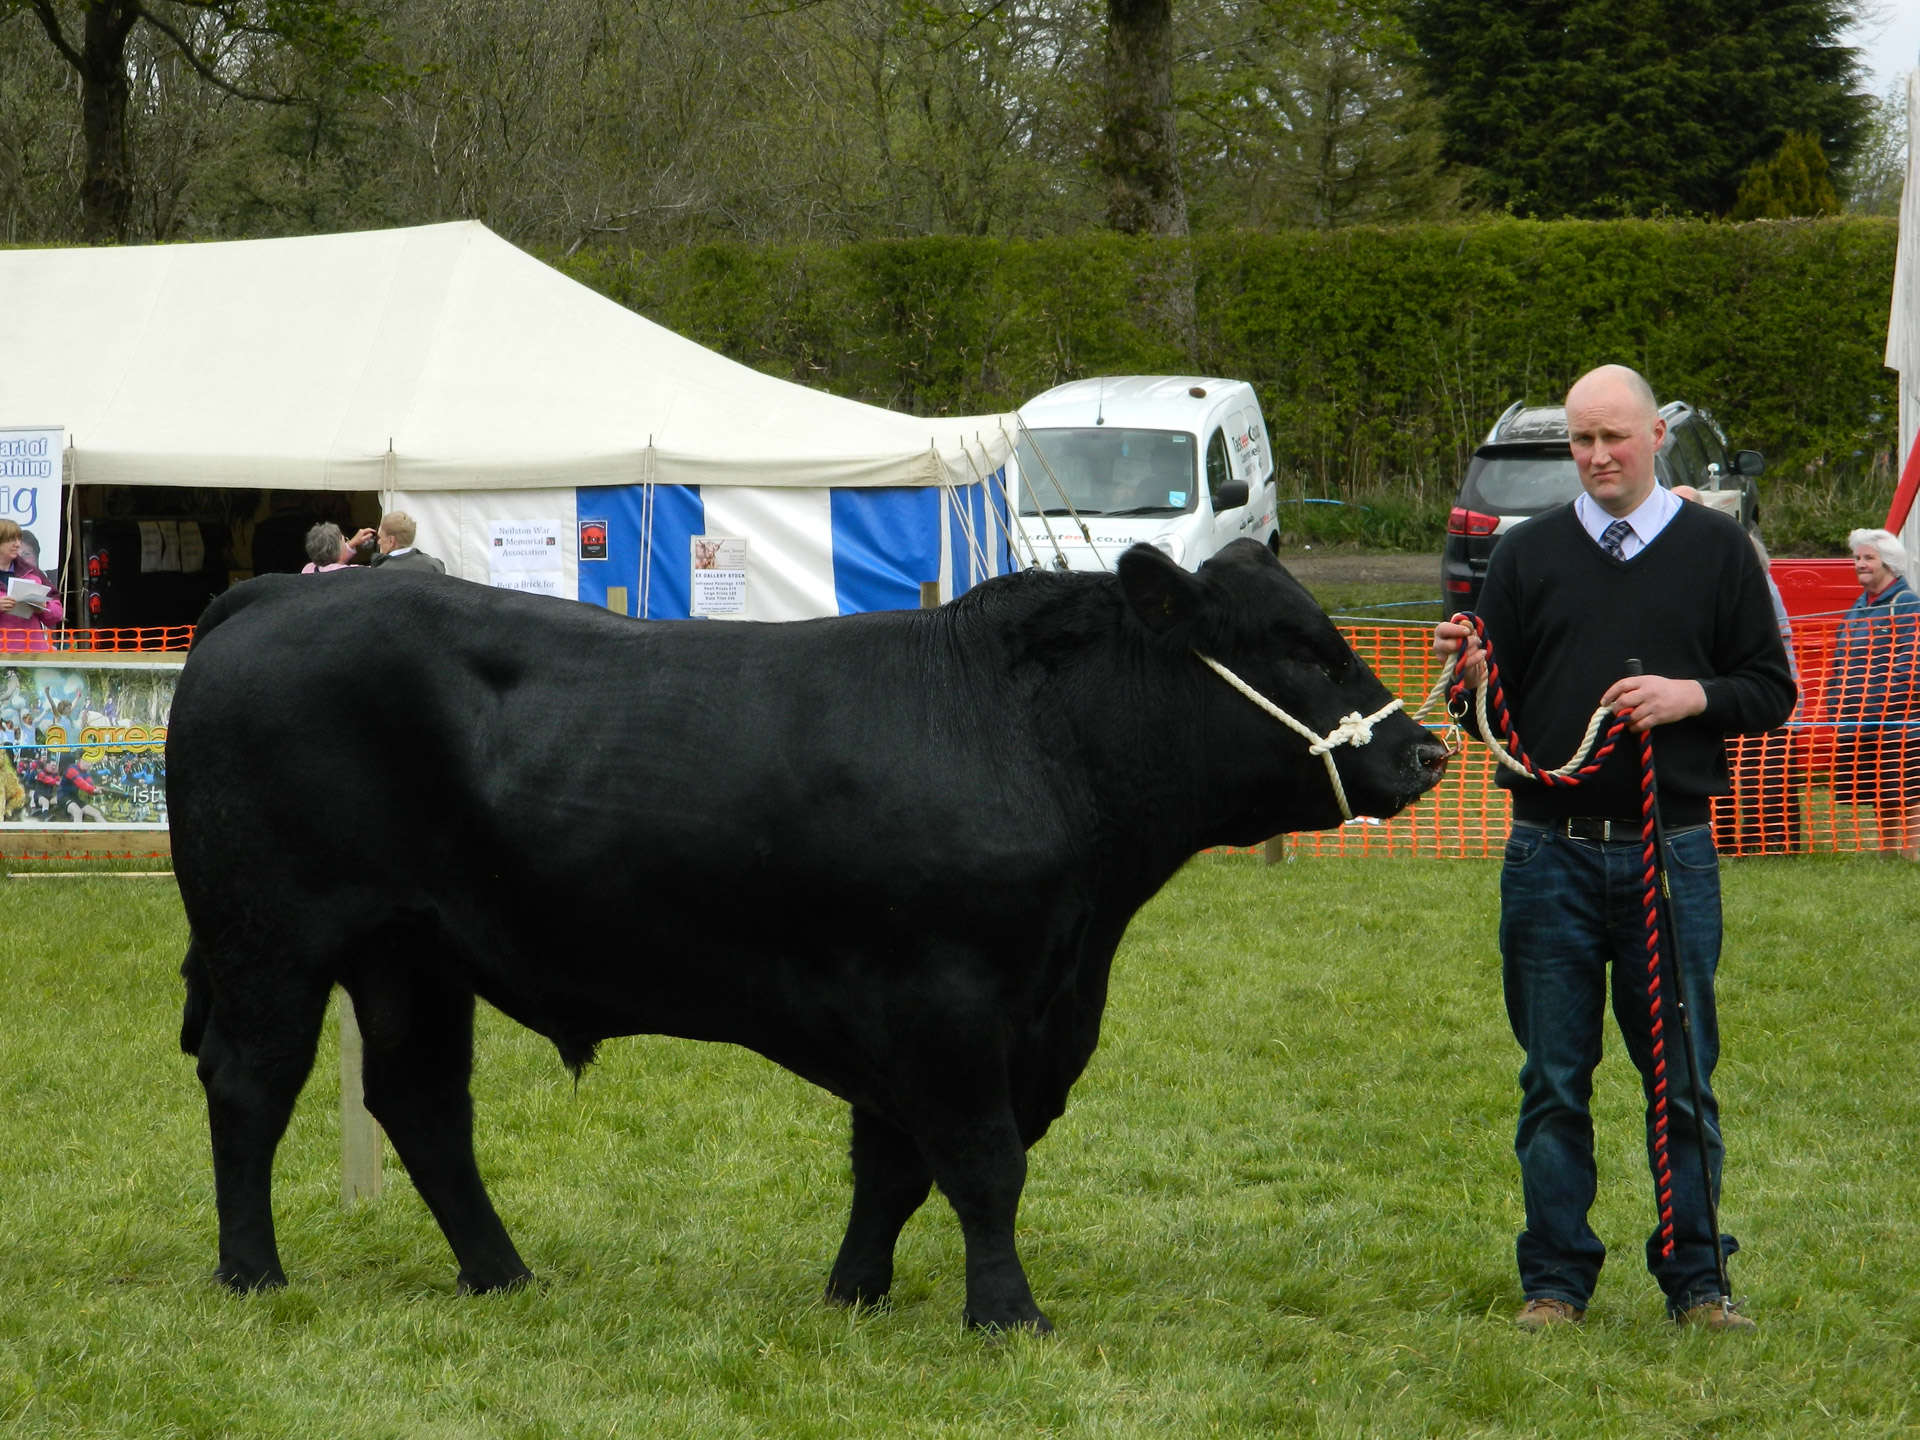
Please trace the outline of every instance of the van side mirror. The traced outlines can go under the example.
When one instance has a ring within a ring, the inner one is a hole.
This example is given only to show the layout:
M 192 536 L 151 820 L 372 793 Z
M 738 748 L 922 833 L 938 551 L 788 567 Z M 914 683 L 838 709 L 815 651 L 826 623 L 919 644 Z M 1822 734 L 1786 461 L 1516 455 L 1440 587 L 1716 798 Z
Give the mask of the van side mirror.
M 1731 466 L 1733 473 L 1743 476 L 1759 476 L 1765 472 L 1765 459 L 1763 453 L 1753 450 L 1738 450 L 1731 457 Z
M 1246 482 L 1238 480 L 1229 480 L 1222 484 L 1214 497 L 1214 508 L 1216 513 L 1245 505 L 1249 498 L 1249 488 Z

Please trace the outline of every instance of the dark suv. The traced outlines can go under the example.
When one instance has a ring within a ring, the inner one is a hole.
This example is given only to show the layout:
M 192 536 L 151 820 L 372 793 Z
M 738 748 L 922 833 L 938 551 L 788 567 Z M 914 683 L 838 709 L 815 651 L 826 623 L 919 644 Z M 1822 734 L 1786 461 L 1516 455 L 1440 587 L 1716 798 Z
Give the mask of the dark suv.
M 1564 407 L 1528 408 L 1518 401 L 1503 414 L 1473 456 L 1449 519 L 1442 559 L 1442 603 L 1449 610 L 1474 610 L 1497 537 L 1522 521 L 1576 497 L 1582 491 L 1570 449 Z M 1765 467 L 1761 453 L 1749 450 L 1729 452 L 1718 426 L 1707 413 L 1677 400 L 1659 409 L 1669 428 L 1655 460 L 1657 482 L 1666 486 L 1689 485 L 1701 491 L 1709 503 L 1738 519 L 1752 533 L 1757 533 L 1760 507 L 1756 479 Z

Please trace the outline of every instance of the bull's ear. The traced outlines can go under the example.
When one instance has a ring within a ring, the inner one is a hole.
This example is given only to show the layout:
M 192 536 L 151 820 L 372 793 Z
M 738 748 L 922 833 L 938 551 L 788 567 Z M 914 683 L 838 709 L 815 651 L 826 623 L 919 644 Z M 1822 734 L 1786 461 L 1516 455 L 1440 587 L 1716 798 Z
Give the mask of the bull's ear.
M 1198 577 L 1177 565 L 1171 558 L 1150 545 L 1136 544 L 1121 555 L 1118 562 L 1118 577 L 1129 606 L 1149 631 L 1162 636 L 1179 629 L 1192 627 L 1204 604 L 1204 593 Z

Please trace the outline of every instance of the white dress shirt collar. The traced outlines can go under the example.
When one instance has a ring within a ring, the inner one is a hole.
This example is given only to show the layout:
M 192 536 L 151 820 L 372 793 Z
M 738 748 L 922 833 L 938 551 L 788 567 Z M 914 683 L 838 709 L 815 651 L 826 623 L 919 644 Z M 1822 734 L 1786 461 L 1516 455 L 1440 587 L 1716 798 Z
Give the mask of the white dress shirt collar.
M 1685 502 L 1657 482 L 1652 490 L 1636 509 L 1624 517 L 1613 516 L 1604 510 L 1584 491 L 1575 499 L 1575 512 L 1583 527 L 1596 543 L 1600 543 L 1608 527 L 1617 519 L 1625 519 L 1631 530 L 1622 543 L 1622 558 L 1629 560 L 1653 541 L 1679 511 Z

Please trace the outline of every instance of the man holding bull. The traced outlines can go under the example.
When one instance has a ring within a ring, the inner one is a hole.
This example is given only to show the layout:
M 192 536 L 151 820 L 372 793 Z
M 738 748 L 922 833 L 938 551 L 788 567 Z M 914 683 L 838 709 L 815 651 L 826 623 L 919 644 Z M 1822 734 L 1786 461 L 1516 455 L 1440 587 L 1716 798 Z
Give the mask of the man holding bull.
M 1653 732 L 1668 840 L 1670 903 L 1700 1066 L 1699 1102 L 1684 1083 L 1667 1088 L 1674 1241 L 1669 1255 L 1656 1230 L 1646 1256 L 1675 1322 L 1730 1331 L 1754 1328 L 1722 1295 L 1705 1186 L 1718 1194 L 1723 1143 L 1710 1082 L 1719 1047 L 1713 994 L 1721 931 L 1717 860 L 1710 825 L 1710 796 L 1729 793 L 1724 735 L 1767 731 L 1785 722 L 1796 694 L 1759 561 L 1736 521 L 1682 501 L 1655 483 L 1654 458 L 1666 434 L 1651 387 L 1633 370 L 1609 364 L 1580 377 L 1566 396 L 1568 433 L 1584 494 L 1511 530 L 1493 553 L 1478 612 L 1498 666 L 1511 723 L 1531 754 L 1554 766 L 1576 751 L 1594 708 L 1606 705 L 1639 733 Z M 1590 1096 L 1601 1052 L 1610 961 L 1613 1011 L 1646 1093 L 1649 1158 L 1655 1147 L 1654 1045 L 1648 993 L 1638 744 L 1625 739 L 1597 772 L 1576 786 L 1551 786 L 1503 771 L 1498 782 L 1511 791 L 1514 821 L 1503 860 L 1500 938 L 1508 1019 L 1525 1054 L 1517 1142 L 1527 1221 L 1516 1247 L 1525 1303 L 1516 1323 L 1537 1330 L 1582 1320 L 1606 1253 L 1586 1217 L 1597 1192 Z M 1459 672 L 1476 688 L 1486 677 L 1486 654 L 1472 629 L 1449 622 L 1437 627 L 1436 649 L 1460 655 Z M 1704 1128 L 1711 1175 L 1701 1176 L 1697 1125 Z M 1645 675 L 1628 675 L 1631 659 L 1644 661 Z

